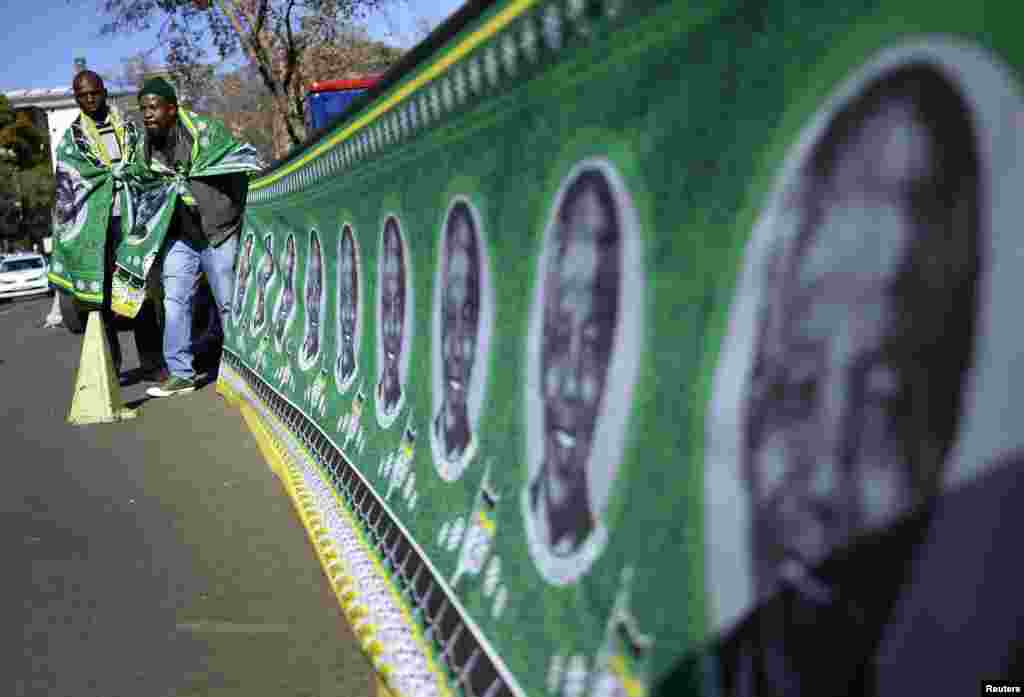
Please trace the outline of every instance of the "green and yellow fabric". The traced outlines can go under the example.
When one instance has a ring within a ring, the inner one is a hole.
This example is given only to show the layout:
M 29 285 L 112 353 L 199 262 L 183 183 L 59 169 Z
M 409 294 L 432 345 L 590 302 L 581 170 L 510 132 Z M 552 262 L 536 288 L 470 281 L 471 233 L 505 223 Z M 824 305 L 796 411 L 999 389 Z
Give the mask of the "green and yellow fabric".
M 251 183 L 219 382 L 234 399 L 294 500 L 345 615 L 388 689 L 402 697 L 477 695 L 528 697 L 746 697 L 770 694 L 969 694 L 983 675 L 1020 675 L 1020 604 L 1013 569 L 1024 438 L 1014 400 L 1024 391 L 1019 331 L 1021 183 L 1024 179 L 1024 47 L 1019 39 L 1021 5 L 1000 0 L 942 5 L 918 0 L 858 0 L 848 3 L 651 0 L 471 0 L 321 137 Z M 942 422 L 918 419 L 933 405 Z
M 147 162 L 145 156 L 146 138 L 138 140 L 131 164 L 124 170 L 129 195 L 126 199 L 122 217 L 123 238 L 117 252 L 112 292 L 112 308 L 118 313 L 132 318 L 137 314 L 145 298 L 145 280 L 165 239 L 176 206 L 180 198 L 186 205 L 194 205 L 190 185 L 191 180 L 241 172 L 256 172 L 263 166 L 253 146 L 236 141 L 222 122 L 179 108 L 179 120 L 193 138 L 190 162 L 173 170 L 155 159 Z
M 115 190 L 115 182 L 123 178 L 124 170 L 135 154 L 139 136 L 136 126 L 124 118 L 115 106 L 109 106 L 109 118 L 125 154 L 125 161 L 113 162 L 93 120 L 83 112 L 65 132 L 58 148 L 55 172 L 56 184 L 56 198 L 53 215 L 55 245 L 49 278 L 52 283 L 74 294 L 80 301 L 101 304 L 104 275 L 103 250 L 115 195 L 121 197 L 122 209 L 127 201 L 127 189 Z

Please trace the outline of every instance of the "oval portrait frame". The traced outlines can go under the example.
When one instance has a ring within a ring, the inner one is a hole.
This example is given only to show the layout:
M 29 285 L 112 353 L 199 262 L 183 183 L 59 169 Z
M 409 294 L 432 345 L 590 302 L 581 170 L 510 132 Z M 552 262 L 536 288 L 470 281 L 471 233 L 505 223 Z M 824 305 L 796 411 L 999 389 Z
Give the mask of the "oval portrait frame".
M 346 221 L 341 224 L 338 239 L 337 260 L 335 272 L 336 278 L 335 305 L 335 331 L 334 366 L 332 371 L 336 387 L 340 395 L 347 394 L 357 380 L 360 370 L 360 350 L 364 328 L 363 313 L 365 300 L 363 260 L 358 235 L 353 222 Z M 347 229 L 353 244 L 357 294 L 355 329 L 353 338 L 354 348 L 354 370 L 347 380 L 343 380 L 339 373 L 338 362 L 342 334 L 340 306 L 340 274 L 341 244 Z
M 414 331 L 414 277 L 409 249 L 400 216 L 395 212 L 388 212 L 383 216 L 378 236 L 377 270 L 375 296 L 375 365 L 377 374 L 374 383 L 374 409 L 378 425 L 384 429 L 389 429 L 399 417 L 405 405 L 406 399 Z M 405 301 L 402 339 L 398 366 L 400 395 L 394 409 L 390 413 L 384 412 L 379 394 L 379 389 L 383 375 L 384 355 L 382 329 L 382 281 L 383 245 L 386 226 L 389 220 L 395 221 L 403 256 L 403 269 L 405 276 Z
M 280 268 L 276 269 L 275 275 L 279 277 L 277 293 L 269 323 L 275 348 L 278 353 L 283 353 L 287 350 L 289 336 L 297 311 L 300 300 L 298 296 L 297 282 L 298 270 L 300 263 L 300 252 L 296 234 L 292 232 L 286 235 Z M 289 241 L 294 245 L 295 253 L 295 266 L 292 291 L 295 296 L 291 307 L 285 320 L 283 338 L 279 344 L 277 337 L 273 335 L 277 323 L 276 319 L 284 299 L 285 289 L 285 272 L 284 265 L 287 258 Z
M 320 249 L 320 277 L 321 288 L 319 304 L 318 351 L 310 361 L 305 359 L 301 340 L 297 352 L 297 363 L 300 371 L 307 372 L 323 360 L 324 350 L 324 336 L 325 330 L 328 289 L 326 267 L 326 261 L 324 256 L 322 236 L 318 232 L 316 227 L 310 227 L 309 237 L 303 275 L 304 280 L 302 299 L 304 311 L 303 332 L 303 342 L 308 331 L 308 319 L 309 315 L 306 300 L 306 293 L 309 286 L 312 266 L 312 241 L 316 240 Z
M 428 429 L 432 456 L 436 471 L 443 480 L 450 482 L 458 480 L 475 456 L 478 442 L 478 428 L 488 382 L 489 352 L 494 323 L 494 301 L 487 241 L 482 217 L 470 198 L 460 194 L 452 198 L 443 215 L 437 237 L 437 262 L 434 274 L 431 326 L 431 389 L 432 399 L 431 418 Z M 479 309 L 477 339 L 467 400 L 467 407 L 470 432 L 470 444 L 456 461 L 448 461 L 444 456 L 444 446 L 436 435 L 435 423 L 443 407 L 444 382 L 441 337 L 441 320 L 442 282 L 447 264 L 445 256 L 448 222 L 455 208 L 461 205 L 466 207 L 474 228 L 479 259 Z
M 268 254 L 265 244 L 267 239 L 270 238 L 269 252 L 271 263 L 270 267 L 271 271 L 266 287 L 263 292 L 265 293 L 265 302 L 263 322 L 258 325 L 255 324 L 255 310 L 259 299 L 257 295 L 253 295 L 252 308 L 252 315 L 248 324 L 249 335 L 254 338 L 263 333 L 272 322 L 273 311 L 271 305 L 274 291 L 276 287 L 280 273 L 274 248 L 276 240 L 275 231 L 266 229 L 256 234 L 256 244 L 259 250 L 259 259 L 258 264 L 262 265 Z M 254 266 L 254 275 L 253 284 L 256 285 L 256 277 L 259 273 L 259 266 Z
M 524 385 L 525 448 L 528 476 L 521 493 L 521 505 L 529 553 L 543 579 L 553 585 L 566 585 L 574 582 L 587 572 L 606 547 L 609 534 L 606 515 L 614 484 L 621 477 L 620 464 L 625 451 L 630 410 L 619 406 L 631 404 L 637 376 L 643 324 L 643 244 L 639 210 L 619 168 L 607 157 L 594 156 L 577 161 L 562 177 L 547 212 L 535 279 L 525 350 L 526 379 Z M 586 465 L 588 493 L 594 527 L 575 553 L 564 557 L 553 554 L 545 541 L 547 526 L 544 516 L 534 515 L 529 491 L 541 472 L 544 453 L 544 407 L 540 374 L 540 363 L 546 290 L 546 273 L 552 253 L 555 224 L 569 188 L 583 173 L 591 170 L 599 172 L 608 184 L 617 207 L 621 223 L 619 309 L 608 361 L 604 392 L 596 420 L 590 457 Z
M 1014 260 L 1012 233 L 1022 214 L 1021 205 L 994 207 L 992 202 L 1020 199 L 1011 190 L 1014 183 L 1024 180 L 1024 138 L 1011 133 L 1024 110 L 1017 80 L 998 58 L 980 47 L 945 36 L 936 35 L 877 50 L 839 79 L 818 108 L 807 117 L 784 156 L 743 252 L 712 383 L 705 424 L 704 475 L 706 575 L 709 629 L 717 635 L 731 630 L 757 603 L 751 559 L 749 498 L 740 469 L 740 436 L 745 426 L 744 406 L 756 345 L 756 323 L 766 278 L 768 256 L 781 235 L 792 235 L 783 221 L 783 198 L 837 113 L 859 97 L 871 83 L 903 65 L 927 63 L 957 89 L 972 113 L 980 165 L 981 225 L 977 239 L 984 266 L 978 280 L 979 303 L 973 364 L 967 367 L 959 429 L 946 462 L 943 492 L 978 474 L 995 453 L 1024 444 L 1014 428 L 1007 433 L 999 415 L 1010 412 L 1006 373 L 1012 373 L 1011 340 L 996 328 L 995 317 L 1015 315 L 1012 299 L 1020 292 L 995 292 L 1004 285 L 1017 283 L 1009 271 L 999 274 L 1000 259 Z

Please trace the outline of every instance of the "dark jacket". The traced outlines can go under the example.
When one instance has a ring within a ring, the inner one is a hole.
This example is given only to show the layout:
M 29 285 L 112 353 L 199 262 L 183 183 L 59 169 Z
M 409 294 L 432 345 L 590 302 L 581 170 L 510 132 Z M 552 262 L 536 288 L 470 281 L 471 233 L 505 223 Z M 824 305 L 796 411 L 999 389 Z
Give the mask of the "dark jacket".
M 859 697 L 887 697 L 908 694 L 958 695 L 976 693 L 981 680 L 1024 680 L 1024 605 L 1021 601 L 1020 580 L 1024 572 L 1019 535 L 1024 526 L 1024 453 L 1017 452 L 1001 457 L 999 463 L 974 480 L 942 495 L 926 512 L 916 514 L 837 553 L 820 567 L 818 576 L 829 581 L 838 604 L 814 607 L 785 591 L 756 609 L 718 645 L 720 694 L 730 697 L 782 697 L 841 694 Z
M 212 177 L 190 179 L 189 184 L 196 202 L 194 207 L 185 205 L 180 199 L 168 234 L 199 243 L 207 242 L 215 248 L 241 230 L 249 180 L 245 172 Z M 147 166 L 154 155 L 171 167 L 179 163 L 186 167 L 190 160 L 193 138 L 179 119 L 169 134 L 167 148 L 156 151 L 150 138 L 146 137 L 145 152 Z

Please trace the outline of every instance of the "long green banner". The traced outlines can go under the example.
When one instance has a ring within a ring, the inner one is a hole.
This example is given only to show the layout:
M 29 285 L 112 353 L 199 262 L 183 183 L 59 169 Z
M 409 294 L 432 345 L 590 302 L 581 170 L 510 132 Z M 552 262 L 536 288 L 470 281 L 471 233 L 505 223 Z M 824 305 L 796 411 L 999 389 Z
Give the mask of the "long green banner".
M 433 695 L 726 695 L 967 694 L 1024 668 L 1018 542 L 1024 493 L 1013 454 L 1022 446 L 1019 298 L 1024 132 L 1022 12 L 1014 2 L 807 1 L 503 0 L 472 3 L 431 38 L 432 50 L 315 142 L 253 183 L 240 252 L 220 384 L 258 415 L 357 634 L 392 691 L 405 697 Z

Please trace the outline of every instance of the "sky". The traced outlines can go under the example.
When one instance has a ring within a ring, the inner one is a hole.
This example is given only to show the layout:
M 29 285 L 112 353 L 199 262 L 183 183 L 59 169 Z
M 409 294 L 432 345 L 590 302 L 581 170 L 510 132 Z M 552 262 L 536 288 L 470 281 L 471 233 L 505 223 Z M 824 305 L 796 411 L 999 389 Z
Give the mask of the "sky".
M 0 45 L 0 92 L 23 89 L 65 87 L 70 84 L 75 57 L 84 57 L 89 68 L 102 72 L 120 73 L 121 60 L 157 46 L 156 30 L 117 37 L 99 37 L 103 19 L 97 8 L 100 0 L 0 0 L 0 26 L 6 26 L 4 40 Z M 397 38 L 391 42 L 408 48 L 416 19 L 424 18 L 434 27 L 461 6 L 465 0 L 397 0 L 385 17 L 377 18 L 368 23 L 371 36 L 384 40 L 389 34 Z

